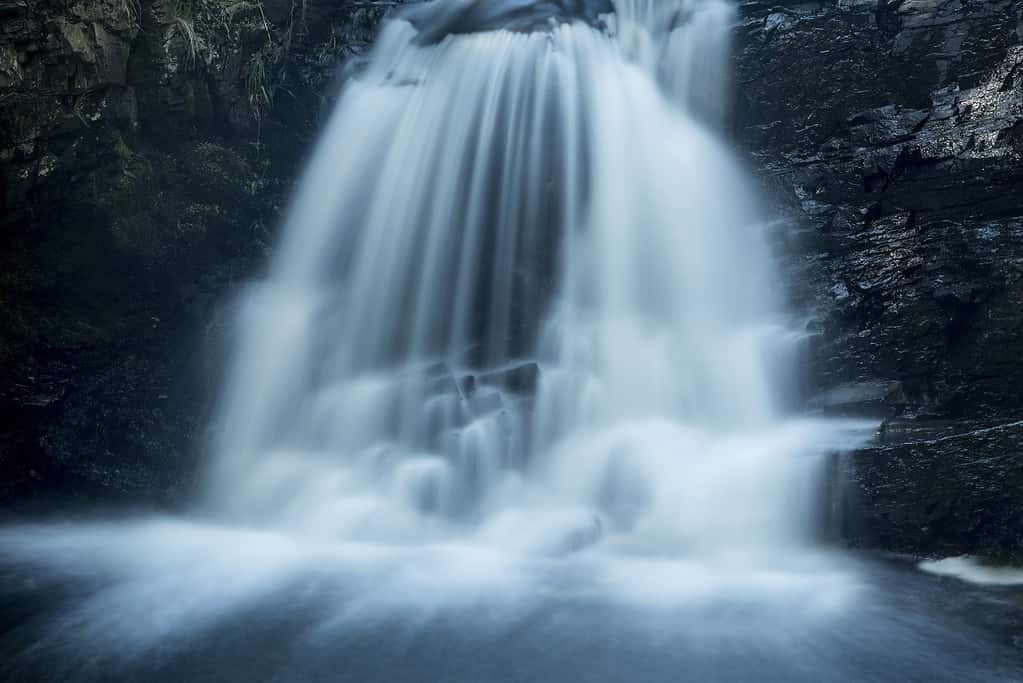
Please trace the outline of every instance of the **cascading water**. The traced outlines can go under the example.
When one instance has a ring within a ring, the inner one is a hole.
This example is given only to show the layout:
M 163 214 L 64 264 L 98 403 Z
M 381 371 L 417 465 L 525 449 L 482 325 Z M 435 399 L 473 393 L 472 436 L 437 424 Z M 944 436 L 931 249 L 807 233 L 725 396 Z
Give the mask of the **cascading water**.
M 794 389 L 800 335 L 789 328 L 763 218 L 746 176 L 718 137 L 728 109 L 727 55 L 735 8 L 727 0 L 489 0 L 449 0 L 412 6 L 386 25 L 368 64 L 346 87 L 295 197 L 270 275 L 242 297 L 236 347 L 193 516 L 0 526 L 0 679 L 57 681 L 666 681 L 790 681 L 1022 680 L 1013 652 L 946 609 L 960 594 L 907 572 L 816 547 L 825 454 L 857 443 L 862 424 L 798 416 Z
M 316 152 L 294 205 L 271 276 L 244 303 L 237 354 L 214 444 L 208 503 L 237 522 L 279 524 L 303 533 L 390 542 L 475 538 L 547 549 L 597 540 L 671 553 L 738 545 L 768 547 L 805 540 L 815 521 L 813 499 L 822 425 L 785 422 L 784 394 L 797 338 L 785 329 L 763 225 L 745 177 L 711 129 L 723 112 L 732 6 L 722 0 L 622 0 L 598 27 L 569 20 L 530 32 L 471 32 L 420 45 L 424 29 L 399 20 L 387 26 L 367 68 L 347 89 Z

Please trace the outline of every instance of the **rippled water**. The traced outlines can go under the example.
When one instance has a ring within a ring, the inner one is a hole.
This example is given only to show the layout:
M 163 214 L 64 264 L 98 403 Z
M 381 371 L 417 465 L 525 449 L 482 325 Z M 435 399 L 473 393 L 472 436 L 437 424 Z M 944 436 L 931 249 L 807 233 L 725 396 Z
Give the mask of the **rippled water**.
M 472 544 L 384 547 L 379 544 L 299 542 L 289 533 L 233 529 L 187 520 L 152 517 L 129 522 L 26 526 L 0 532 L 0 608 L 5 616 L 0 634 L 0 677 L 14 681 L 567 681 L 1019 681 L 1023 675 L 1020 653 L 1023 636 L 1020 588 L 981 589 L 915 572 L 909 563 L 868 561 L 842 553 L 795 553 L 766 564 L 761 558 L 735 556 L 694 560 L 590 551 L 563 557 L 539 557 Z

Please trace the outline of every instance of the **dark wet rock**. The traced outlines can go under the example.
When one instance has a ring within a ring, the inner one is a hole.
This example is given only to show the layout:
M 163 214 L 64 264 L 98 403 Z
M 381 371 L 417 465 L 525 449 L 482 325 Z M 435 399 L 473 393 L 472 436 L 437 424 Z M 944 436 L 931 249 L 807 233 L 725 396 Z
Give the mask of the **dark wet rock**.
M 1016 428 L 976 433 L 977 427 L 1015 422 L 1023 411 L 1023 135 L 1023 5 L 1013 0 L 841 0 L 758 2 L 744 1 L 737 64 L 738 100 L 736 130 L 779 213 L 788 218 L 782 234 L 798 306 L 813 313 L 807 329 L 815 334 L 809 349 L 812 407 L 838 414 L 869 414 L 887 419 L 887 437 L 914 418 L 931 429 L 935 420 L 945 421 L 949 434 L 970 435 L 936 441 L 933 435 L 902 444 L 881 443 L 842 461 L 855 496 L 856 542 L 907 552 L 1020 556 L 1023 457 Z
M 532 396 L 536 391 L 540 373 L 539 366 L 534 362 L 527 362 L 499 369 L 470 374 L 461 374 L 453 373 L 446 363 L 439 363 L 426 370 L 427 381 L 425 391 L 427 395 L 450 393 L 465 398 L 482 389 L 497 389 L 523 396 Z
M 277 0 L 229 3 L 218 0 L 36 0 L 0 3 L 0 483 L 0 500 L 53 489 L 141 500 L 174 500 L 187 490 L 219 365 L 215 352 L 197 353 L 196 348 L 218 348 L 225 331 L 217 312 L 221 299 L 261 264 L 291 183 L 333 93 L 335 65 L 365 49 L 385 8 L 367 3 Z
M 1020 498 L 1023 487 L 1023 421 L 999 424 L 971 423 L 959 420 L 942 423 L 892 422 L 872 446 L 863 449 L 842 462 L 841 475 L 847 484 L 844 489 L 845 535 L 854 544 L 919 555 L 940 556 L 968 554 L 1014 562 L 1023 561 L 1023 506 Z
M 1023 144 L 1017 132 L 1023 127 L 1023 46 L 1018 29 L 1023 6 L 1009 0 L 975 3 L 946 0 L 843 2 L 743 4 L 745 18 L 738 64 L 740 99 L 737 127 L 771 193 L 790 220 L 788 236 L 799 303 L 815 312 L 810 328 L 819 333 L 812 355 L 817 394 L 850 383 L 899 382 L 904 391 L 890 406 L 890 415 L 991 417 L 1023 407 L 1023 366 L 1016 359 L 1023 342 L 1020 311 L 1023 295 Z
M 530 396 L 536 392 L 539 376 L 539 366 L 534 362 L 529 362 L 500 370 L 484 373 L 478 376 L 479 383 L 500 388 L 518 394 Z
M 810 398 L 807 403 L 812 410 L 817 410 L 825 414 L 848 415 L 880 416 L 904 399 L 901 385 L 897 382 L 873 381 L 875 382 L 855 382 L 839 385 Z

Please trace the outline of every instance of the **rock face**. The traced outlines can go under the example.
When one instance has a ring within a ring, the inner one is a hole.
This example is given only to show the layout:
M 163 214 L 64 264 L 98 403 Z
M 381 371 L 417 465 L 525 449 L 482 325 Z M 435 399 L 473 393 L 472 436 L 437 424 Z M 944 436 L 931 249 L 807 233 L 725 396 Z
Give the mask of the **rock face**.
M 191 472 L 209 397 L 206 385 L 217 373 L 215 358 L 195 358 L 194 348 L 215 348 L 220 329 L 215 306 L 232 284 L 250 276 L 269 240 L 296 166 L 314 134 L 339 60 L 365 49 L 382 10 L 368 5 L 324 0 L 2 0 L 0 10 L 0 500 L 56 487 L 136 498 L 173 498 Z
M 801 241 L 803 299 L 812 305 L 822 342 L 814 354 L 818 389 L 881 378 L 900 383 L 888 407 L 895 414 L 959 417 L 995 415 L 1023 407 L 1023 365 L 1017 357 L 1023 343 L 1019 312 L 1023 296 L 1023 30 L 1019 2 L 932 1 L 803 4 L 749 13 L 739 75 L 744 99 L 740 132 L 801 229 L 792 236 Z
M 840 0 L 813 2 L 744 2 L 738 69 L 738 134 L 787 223 L 779 238 L 787 242 L 799 306 L 813 313 L 808 330 L 816 333 L 810 354 L 812 402 L 838 412 L 864 412 L 892 420 L 889 433 L 911 428 L 933 434 L 904 445 L 879 444 L 853 456 L 845 470 L 857 494 L 850 510 L 853 541 L 915 552 L 977 552 L 1019 556 L 1023 522 L 1014 510 L 1023 506 L 1018 479 L 1023 456 L 1016 430 L 976 431 L 1018 420 L 1023 406 L 1023 118 L 1023 4 L 1013 0 Z
M 1023 486 L 1023 421 L 983 427 L 964 420 L 943 424 L 912 424 L 886 430 L 884 439 L 843 462 L 839 472 L 849 483 L 842 497 L 845 538 L 856 544 L 913 554 L 954 556 L 967 553 L 997 560 L 1016 561 L 1023 557 L 1023 505 L 1019 505 Z

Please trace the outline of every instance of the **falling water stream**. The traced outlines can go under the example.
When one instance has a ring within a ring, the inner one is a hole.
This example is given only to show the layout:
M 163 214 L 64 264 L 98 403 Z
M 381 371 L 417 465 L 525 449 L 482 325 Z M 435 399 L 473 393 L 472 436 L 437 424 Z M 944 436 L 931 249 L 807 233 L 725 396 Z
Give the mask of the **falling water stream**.
M 304 174 L 268 276 L 240 297 L 235 347 L 192 516 L 6 527 L 0 531 L 0 558 L 15 588 L 9 602 L 25 624 L 8 635 L 13 671 L 56 680 L 737 680 L 1015 680 L 1011 652 L 939 605 L 961 598 L 947 586 L 820 547 L 826 521 L 826 457 L 861 443 L 872 425 L 801 415 L 797 384 L 801 343 L 772 256 L 770 226 L 746 174 L 721 138 L 729 102 L 728 58 L 736 7 L 725 0 L 448 0 L 410 7 L 386 24 L 365 68 L 349 81 Z
M 207 498 L 214 513 L 245 524 L 268 524 L 319 537 L 402 543 L 465 539 L 541 550 L 590 540 L 670 554 L 775 548 L 806 542 L 813 529 L 822 448 L 840 425 L 787 419 L 787 398 L 799 337 L 786 327 L 764 227 L 743 171 L 712 131 L 727 89 L 722 86 L 732 8 L 723 2 L 624 2 L 602 30 L 574 21 L 531 32 L 487 31 L 419 46 L 414 26 L 398 21 L 386 27 L 367 70 L 350 86 L 319 145 L 284 231 L 285 239 L 268 280 L 254 287 L 243 304 L 238 349 L 216 434 Z

